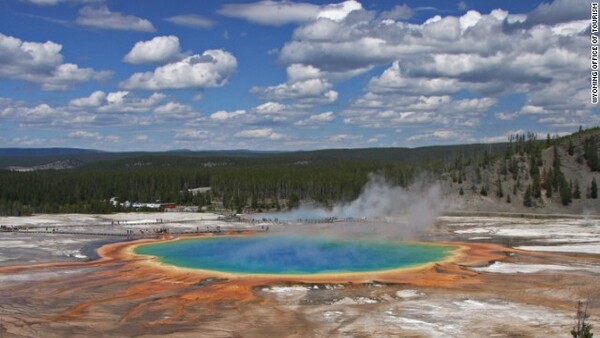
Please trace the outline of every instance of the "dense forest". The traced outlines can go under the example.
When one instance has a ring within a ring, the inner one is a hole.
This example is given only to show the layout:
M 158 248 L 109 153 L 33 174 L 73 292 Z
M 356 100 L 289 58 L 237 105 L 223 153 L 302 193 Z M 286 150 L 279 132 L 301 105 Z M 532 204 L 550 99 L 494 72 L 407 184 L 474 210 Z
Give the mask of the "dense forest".
M 247 206 L 256 209 L 278 209 L 295 205 L 301 200 L 309 199 L 325 204 L 341 200 L 350 200 L 356 197 L 367 179 L 367 173 L 379 171 L 396 184 L 407 185 L 417 171 L 416 166 L 391 163 L 380 163 L 369 161 L 328 161 L 313 163 L 269 164 L 267 159 L 264 164 L 248 164 L 204 166 L 153 166 L 107 169 L 82 168 L 73 170 L 55 170 L 28 172 L 13 172 L 5 171 L 0 173 L 0 213 L 6 215 L 17 215 L 33 213 L 64 213 L 68 212 L 101 213 L 120 211 L 121 207 L 114 207 L 107 202 L 112 196 L 121 201 L 158 202 L 170 202 L 182 205 L 195 205 L 238 210 Z M 188 189 L 209 186 L 210 191 L 193 195 Z
M 253 211 L 276 210 L 295 207 L 302 201 L 311 201 L 328 206 L 340 201 L 350 201 L 358 196 L 370 173 L 380 173 L 393 185 L 407 186 L 417 179 L 429 181 L 446 181 L 458 187 L 461 196 L 469 189 L 483 196 L 493 195 L 498 200 L 522 204 L 526 207 L 537 207 L 544 198 L 559 198 L 565 206 L 579 198 L 597 198 L 597 181 L 575 182 L 565 171 L 564 159 L 570 158 L 580 166 L 574 169 L 600 173 L 598 154 L 600 138 L 600 128 L 593 128 L 562 137 L 548 135 L 547 140 L 538 140 L 535 134 L 513 135 L 504 143 L 488 145 L 464 145 L 416 148 L 344 149 L 283 153 L 269 153 L 240 151 L 218 152 L 105 153 L 83 150 L 80 154 L 73 151 L 57 150 L 50 154 L 41 151 L 25 154 L 6 151 L 1 157 L 5 167 L 16 164 L 42 164 L 46 161 L 68 160 L 81 165 L 75 168 L 62 170 L 39 170 L 24 172 L 0 169 L 0 215 L 26 215 L 34 213 L 107 213 L 134 209 L 108 203 L 114 196 L 118 201 L 175 203 L 179 205 L 194 205 L 210 211 Z M 210 190 L 196 193 L 191 189 L 210 186 Z

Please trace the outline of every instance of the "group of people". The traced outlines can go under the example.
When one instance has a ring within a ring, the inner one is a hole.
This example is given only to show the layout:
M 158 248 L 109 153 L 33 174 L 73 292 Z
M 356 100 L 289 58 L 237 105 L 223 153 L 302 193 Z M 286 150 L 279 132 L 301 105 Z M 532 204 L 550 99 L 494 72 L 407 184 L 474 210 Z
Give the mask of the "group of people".
M 167 234 L 169 233 L 169 229 L 165 227 L 160 227 L 162 228 L 143 229 L 139 229 L 139 234 L 143 237 L 147 234 Z M 126 233 L 128 237 L 132 237 L 136 235 L 136 231 L 132 229 L 126 229 Z

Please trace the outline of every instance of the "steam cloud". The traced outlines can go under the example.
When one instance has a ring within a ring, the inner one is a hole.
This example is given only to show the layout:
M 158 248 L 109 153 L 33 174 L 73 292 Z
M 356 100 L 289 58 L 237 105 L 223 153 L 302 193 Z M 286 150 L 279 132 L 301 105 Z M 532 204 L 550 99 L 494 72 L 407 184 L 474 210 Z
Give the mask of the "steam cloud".
M 371 174 L 359 197 L 350 203 L 340 203 L 329 209 L 307 205 L 303 205 L 296 209 L 286 212 L 268 215 L 268 217 L 287 221 L 333 218 L 342 220 L 351 218 L 355 220 L 365 220 L 369 222 L 357 222 L 335 223 L 328 227 L 316 229 L 312 227 L 294 227 L 286 231 L 305 233 L 318 231 L 320 235 L 326 235 L 336 237 L 349 237 L 355 239 L 369 237 L 391 239 L 411 239 L 421 232 L 430 228 L 439 214 L 444 210 L 446 203 L 442 197 L 440 184 L 428 185 L 417 183 L 405 188 L 389 185 L 382 176 Z
M 338 266 L 344 262 L 351 261 L 356 257 L 363 255 L 358 246 L 347 251 L 344 257 L 332 256 L 330 251 L 325 247 L 311 242 L 295 241 L 292 246 L 289 237 L 310 237 L 346 240 L 402 241 L 420 239 L 421 235 L 433 225 L 437 217 L 445 207 L 440 185 L 426 185 L 422 183 L 414 184 L 407 188 L 391 186 L 382 176 L 371 174 L 359 197 L 351 202 L 337 204 L 329 209 L 308 205 L 303 205 L 296 209 L 286 212 L 260 215 L 266 218 L 292 221 L 293 225 L 286 225 L 274 232 L 264 235 L 270 237 L 268 241 L 261 241 L 233 249 L 228 254 L 233 256 L 244 265 L 250 266 L 258 261 L 263 261 L 272 264 L 291 264 L 297 260 L 309 265 Z M 330 223 L 307 224 L 306 220 L 321 220 L 335 217 L 338 221 Z M 290 263 L 285 262 L 289 259 Z

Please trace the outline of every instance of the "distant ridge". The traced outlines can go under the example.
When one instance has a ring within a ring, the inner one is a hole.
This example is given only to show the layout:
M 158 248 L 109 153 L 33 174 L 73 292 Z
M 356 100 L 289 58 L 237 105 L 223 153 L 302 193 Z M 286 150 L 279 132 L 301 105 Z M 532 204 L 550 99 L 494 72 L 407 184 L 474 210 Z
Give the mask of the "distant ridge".
M 475 152 L 485 149 L 494 150 L 505 147 L 506 143 L 476 144 L 438 145 L 411 148 L 405 147 L 346 148 L 329 148 L 310 150 L 277 151 L 240 149 L 220 150 L 203 150 L 175 149 L 163 151 L 105 151 L 93 149 L 60 147 L 52 148 L 0 148 L 0 157 L 36 157 L 57 156 L 102 155 L 101 160 L 117 158 L 126 158 L 151 155 L 180 155 L 188 157 L 249 157 L 271 155 L 288 156 L 323 157 L 348 157 L 375 159 L 391 159 L 406 158 L 410 152 L 419 156 L 423 153 L 440 152 L 449 155 L 457 152 L 466 153 Z
M 496 143 L 494 144 L 470 144 L 433 146 L 410 148 L 389 147 L 385 148 L 348 148 L 288 151 L 268 151 L 241 149 L 227 150 L 197 150 L 179 149 L 164 151 L 135 151 L 115 152 L 76 148 L 0 148 L 0 169 L 8 169 L 12 167 L 38 167 L 52 164 L 57 161 L 70 160 L 79 164 L 75 167 L 90 165 L 106 168 L 127 167 L 141 163 L 147 166 L 153 166 L 204 165 L 205 161 L 233 164 L 241 161 L 252 162 L 256 164 L 273 162 L 282 163 L 311 162 L 317 161 L 344 160 L 398 161 L 406 163 L 413 163 L 430 160 L 452 159 L 460 156 L 464 158 L 471 158 L 477 154 L 485 152 L 492 154 L 505 149 L 506 143 Z
M 0 156 L 20 157 L 29 156 L 52 156 L 75 155 L 101 153 L 102 151 L 90 149 L 74 148 L 0 148 Z

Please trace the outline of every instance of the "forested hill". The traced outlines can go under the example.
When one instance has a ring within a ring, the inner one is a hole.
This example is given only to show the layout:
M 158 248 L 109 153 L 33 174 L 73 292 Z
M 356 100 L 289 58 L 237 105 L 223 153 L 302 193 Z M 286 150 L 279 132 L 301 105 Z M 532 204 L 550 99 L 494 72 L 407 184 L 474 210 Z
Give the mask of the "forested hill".
M 33 148 L 29 149 L 11 148 L 0 148 L 0 168 L 39 166 L 59 161 L 70 160 L 88 168 L 94 168 L 113 169 L 121 167 L 142 166 L 154 166 L 158 167 L 187 165 L 194 166 L 221 164 L 256 164 L 293 163 L 311 161 L 319 162 L 342 159 L 386 161 L 409 163 L 416 163 L 433 160 L 452 160 L 457 157 L 472 158 L 486 152 L 492 154 L 501 151 L 506 147 L 506 143 L 496 143 L 494 144 L 479 144 L 436 146 L 413 148 L 372 148 L 350 149 L 329 149 L 309 151 L 279 152 L 270 152 L 243 150 L 209 151 L 200 151 L 178 150 L 163 152 L 111 152 L 83 149 L 61 148 Z
M 249 158 L 257 157 L 274 154 L 270 152 L 257 152 L 245 150 L 211 151 L 198 151 L 178 150 L 162 152 L 110 152 L 86 149 L 66 148 L 0 148 L 0 168 L 7 168 L 17 166 L 42 166 L 46 164 L 65 160 L 77 162 L 82 165 L 101 162 L 122 161 L 119 163 L 125 163 L 128 159 L 133 163 L 138 158 L 150 157 L 181 158 L 212 158 L 216 157 Z M 106 168 L 112 167 L 109 163 L 102 165 Z
M 596 127 L 562 137 L 549 136 L 541 141 L 534 134 L 514 135 L 506 143 L 444 146 L 416 148 L 337 149 L 297 152 L 255 152 L 242 150 L 215 152 L 176 151 L 156 153 L 140 152 L 128 153 L 88 152 L 31 156 L 0 156 L 0 165 L 25 166 L 14 161 L 27 161 L 38 170 L 26 172 L 27 168 L 21 167 L 20 171 L 0 170 L 0 215 L 69 212 L 98 213 L 135 210 L 113 205 L 108 202 L 113 197 L 122 202 L 164 202 L 199 206 L 201 210 L 250 212 L 293 208 L 303 201 L 311 201 L 327 206 L 342 201 L 351 201 L 358 196 L 370 173 L 380 173 L 393 185 L 407 186 L 418 179 L 441 184 L 445 195 L 458 208 L 473 210 L 557 212 L 600 212 L 596 184 L 600 179 L 600 163 L 598 159 L 600 146 L 600 128 Z M 68 167 L 76 168 L 60 170 L 47 170 Z
M 70 161 L 81 162 L 75 158 L 83 157 L 96 158 L 96 157 L 100 158 L 102 154 L 101 151 L 90 149 L 68 148 L 0 148 L 0 168 L 5 168 L 13 166 L 41 166 L 60 161 Z
M 471 158 L 478 156 L 486 152 L 493 154 L 504 150 L 507 143 L 495 143 L 493 144 L 477 144 L 434 146 L 414 148 L 370 148 L 348 149 L 330 149 L 300 152 L 281 154 L 280 157 L 284 158 L 288 157 L 290 158 L 310 160 L 319 159 L 351 159 L 364 160 L 387 161 L 395 161 L 407 163 L 416 163 L 433 160 L 452 160 L 458 157 Z
M 600 183 L 600 127 L 585 130 L 581 129 L 577 132 L 560 138 L 553 138 L 549 136 L 544 140 L 538 140 L 534 134 L 518 135 L 512 137 L 505 151 L 492 157 L 485 157 L 472 164 L 456 163 L 455 167 L 447 170 L 442 179 L 446 194 L 465 210 L 501 211 L 555 213 L 600 214 L 600 199 L 598 199 L 598 183 Z
M 5 157 L 29 157 L 52 156 L 69 156 L 85 154 L 93 153 L 95 154 L 101 152 L 97 150 L 88 149 L 72 148 L 0 148 L 0 156 Z

